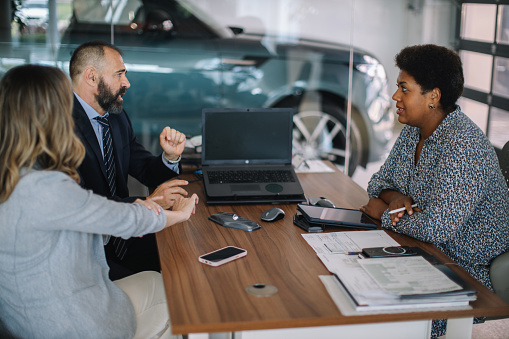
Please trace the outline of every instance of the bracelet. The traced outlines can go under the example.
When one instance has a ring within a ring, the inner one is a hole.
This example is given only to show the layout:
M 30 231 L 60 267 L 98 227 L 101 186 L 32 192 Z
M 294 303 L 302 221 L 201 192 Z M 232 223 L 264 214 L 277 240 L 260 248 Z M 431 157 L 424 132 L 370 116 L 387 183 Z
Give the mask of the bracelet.
M 163 152 L 163 156 L 166 161 L 170 164 L 176 164 L 180 162 L 181 160 L 181 155 L 178 155 L 180 156 L 176 159 L 178 160 L 170 160 L 166 157 L 164 153 Z

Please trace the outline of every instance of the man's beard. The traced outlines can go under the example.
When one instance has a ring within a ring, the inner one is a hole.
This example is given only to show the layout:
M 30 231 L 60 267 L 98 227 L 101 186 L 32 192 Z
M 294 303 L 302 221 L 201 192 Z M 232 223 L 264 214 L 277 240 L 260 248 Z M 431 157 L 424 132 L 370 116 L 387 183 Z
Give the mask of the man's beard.
M 110 89 L 105 83 L 101 77 L 98 84 L 98 93 L 95 97 L 98 103 L 102 109 L 111 114 L 117 114 L 122 112 L 123 108 L 123 103 L 118 97 L 126 93 L 126 88 L 124 87 L 120 88 L 116 94 L 112 93 Z

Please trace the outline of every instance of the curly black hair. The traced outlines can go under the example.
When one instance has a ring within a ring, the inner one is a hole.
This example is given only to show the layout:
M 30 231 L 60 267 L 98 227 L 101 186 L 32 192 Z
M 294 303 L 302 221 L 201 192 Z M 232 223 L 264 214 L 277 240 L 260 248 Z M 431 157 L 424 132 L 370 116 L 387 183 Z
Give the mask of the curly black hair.
M 423 94 L 429 92 L 435 88 L 439 88 L 441 92 L 441 96 L 440 103 L 446 112 L 451 112 L 455 107 L 456 102 L 463 92 L 464 84 L 464 79 L 461 60 L 458 54 L 454 51 L 447 48 L 431 44 L 423 45 L 410 46 L 403 49 L 396 55 L 395 59 L 396 65 L 400 70 L 405 71 L 414 78 L 417 83 L 421 86 Z

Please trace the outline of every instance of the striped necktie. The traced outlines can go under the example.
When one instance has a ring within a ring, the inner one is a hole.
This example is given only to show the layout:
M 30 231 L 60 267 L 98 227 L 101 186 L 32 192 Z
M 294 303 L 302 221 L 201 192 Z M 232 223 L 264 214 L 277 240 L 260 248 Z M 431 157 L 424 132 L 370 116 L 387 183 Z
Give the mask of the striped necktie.
M 113 150 L 113 146 L 109 123 L 108 118 L 104 117 L 95 117 L 95 119 L 102 125 L 103 129 L 103 144 L 104 160 L 106 169 L 107 179 L 110 190 L 111 195 L 114 196 L 116 195 L 116 172 L 114 160 Z
M 116 195 L 116 170 L 114 162 L 113 147 L 111 134 L 109 122 L 108 118 L 104 117 L 94 117 L 100 123 L 103 128 L 103 147 L 104 159 L 106 170 L 108 183 L 110 190 L 111 195 L 114 196 Z M 114 249 L 115 255 L 122 260 L 125 255 L 127 251 L 127 241 L 118 237 L 114 237 L 112 245 Z M 109 235 L 108 240 L 109 242 Z

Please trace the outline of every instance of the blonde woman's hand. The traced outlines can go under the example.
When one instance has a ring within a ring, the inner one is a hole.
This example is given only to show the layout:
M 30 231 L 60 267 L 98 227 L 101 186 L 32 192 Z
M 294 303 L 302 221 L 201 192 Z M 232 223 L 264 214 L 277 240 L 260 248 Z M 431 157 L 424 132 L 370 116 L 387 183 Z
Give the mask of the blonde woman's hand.
M 148 209 L 154 211 L 156 215 L 160 214 L 162 210 L 161 206 L 157 203 L 158 200 L 162 200 L 163 199 L 164 198 L 162 196 L 154 197 L 153 198 L 147 197 L 146 201 L 138 198 L 133 202 L 138 203 L 144 206 Z

